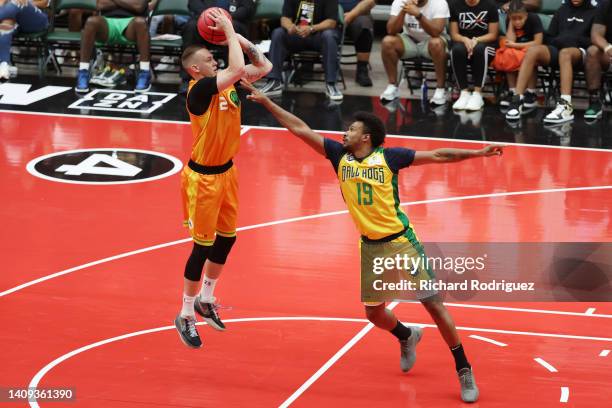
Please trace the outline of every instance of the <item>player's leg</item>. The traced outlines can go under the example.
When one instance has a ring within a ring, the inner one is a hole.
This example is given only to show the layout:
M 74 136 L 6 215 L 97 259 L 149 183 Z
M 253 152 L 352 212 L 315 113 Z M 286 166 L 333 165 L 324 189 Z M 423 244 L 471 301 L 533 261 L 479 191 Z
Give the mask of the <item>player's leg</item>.
M 398 78 L 398 63 L 401 58 L 413 58 L 416 54 L 416 46 L 406 35 L 404 41 L 399 33 L 398 35 L 388 35 L 384 37 L 381 43 L 381 55 L 383 63 L 388 80 L 388 84 L 385 90 L 380 96 L 381 102 L 386 103 L 391 102 L 399 97 Z M 414 49 L 413 56 L 409 51 L 406 56 L 406 44 L 412 45 Z
M 449 347 L 454 358 L 456 369 L 460 380 L 462 400 L 466 402 L 475 402 L 478 398 L 479 394 L 470 365 L 467 359 L 453 320 L 450 314 L 438 295 L 436 295 L 420 300 L 436 324 L 443 338 Z
M 367 319 L 378 328 L 388 331 L 397 338 L 400 343 L 401 354 L 400 365 L 402 371 L 407 372 L 413 367 L 416 360 L 416 345 L 420 340 L 422 336 L 422 329 L 418 327 L 410 327 L 406 326 L 400 322 L 391 310 L 387 308 L 385 303 L 373 304 L 375 303 L 365 303 L 365 311 Z
M 232 248 L 236 240 L 236 227 L 238 212 L 238 174 L 235 166 L 217 177 L 222 185 L 223 191 L 216 223 L 216 236 L 205 266 L 205 274 L 199 296 L 195 303 L 195 310 L 211 327 L 222 331 L 226 328 L 219 316 L 217 310 L 216 300 L 214 293 L 216 286 Z
M 77 84 L 75 88 L 76 92 L 89 92 L 90 67 L 90 61 L 92 57 L 95 41 L 106 43 L 109 38 L 109 26 L 106 18 L 99 16 L 92 16 L 87 19 L 81 35 L 80 58 L 79 68 L 77 78 Z
M 184 343 L 188 346 L 194 348 L 201 347 L 202 343 L 196 328 L 195 305 L 198 295 L 204 265 L 212 250 L 220 199 L 218 182 L 214 176 L 202 176 L 186 166 L 181 175 L 185 224 L 188 228 L 194 241 L 193 249 L 186 263 L 184 275 L 183 299 L 181 311 L 175 320 L 175 325 Z

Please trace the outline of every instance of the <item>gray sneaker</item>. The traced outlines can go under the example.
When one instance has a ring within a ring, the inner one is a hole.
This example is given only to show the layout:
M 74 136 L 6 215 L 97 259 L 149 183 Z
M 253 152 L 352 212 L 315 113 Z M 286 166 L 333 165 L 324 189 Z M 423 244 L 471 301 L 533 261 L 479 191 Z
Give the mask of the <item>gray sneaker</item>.
M 191 348 L 199 348 L 202 346 L 202 342 L 196 328 L 196 323 L 195 318 L 184 318 L 179 314 L 175 319 L 175 326 L 178 332 L 182 342 L 187 346 Z
M 458 371 L 458 375 L 461 388 L 461 397 L 464 402 L 476 402 L 479 397 L 479 390 L 476 384 L 474 376 L 471 368 L 464 368 Z
M 215 299 L 210 299 L 213 301 L 209 303 L 202 302 L 199 297 L 195 301 L 194 306 L 194 310 L 203 318 L 205 322 L 213 328 L 220 331 L 224 331 L 226 327 L 219 317 L 217 310 L 219 307 L 219 305 L 215 303 Z
M 335 84 L 330 83 L 326 83 L 326 94 L 329 98 L 330 100 L 335 101 L 342 101 L 343 99 L 343 95 L 340 91 Z
M 412 332 L 410 337 L 405 340 L 400 340 L 400 346 L 401 352 L 400 365 L 402 372 L 407 372 L 414 366 L 416 359 L 416 345 L 420 340 L 423 333 L 422 328 L 412 326 L 410 328 Z
M 280 80 L 268 79 L 264 85 L 258 88 L 260 92 L 270 97 L 273 96 L 277 96 L 282 95 L 283 91 L 283 85 Z

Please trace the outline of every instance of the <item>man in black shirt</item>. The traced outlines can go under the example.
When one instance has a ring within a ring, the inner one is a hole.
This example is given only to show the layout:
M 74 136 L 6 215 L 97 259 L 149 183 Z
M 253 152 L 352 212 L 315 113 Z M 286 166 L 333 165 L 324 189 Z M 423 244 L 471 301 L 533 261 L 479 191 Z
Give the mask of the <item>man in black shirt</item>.
M 516 88 L 517 94 L 514 98 L 506 115 L 507 120 L 519 120 L 523 112 L 523 94 L 530 79 L 535 74 L 537 66 L 549 66 L 560 71 L 561 89 L 561 96 L 555 109 L 544 118 L 544 122 L 548 124 L 557 124 L 573 120 L 573 107 L 571 103 L 571 97 L 573 81 L 573 67 L 581 65 L 586 54 L 586 50 L 591 44 L 590 33 L 592 24 L 596 11 L 591 5 L 590 0 L 571 0 L 567 3 L 562 5 L 554 15 L 545 38 L 545 45 L 531 47 L 527 52 L 520 68 Z
M 95 41 L 98 41 L 108 45 L 131 45 L 136 43 L 140 57 L 140 69 L 135 88 L 135 92 L 147 92 L 150 88 L 151 77 L 150 68 L 150 38 L 147 23 L 145 18 L 147 10 L 147 0 L 97 0 L 97 10 L 101 11 L 101 16 L 92 16 L 87 19 L 81 35 L 80 63 L 75 90 L 80 93 L 89 92 L 90 64 Z
M 459 98 L 453 105 L 453 110 L 479 111 L 484 105 L 484 101 L 480 93 L 485 81 L 488 67 L 495 55 L 496 41 L 498 37 L 499 25 L 499 19 L 497 9 L 492 0 L 454 0 L 450 5 L 450 33 L 453 43 L 450 54 L 453 71 L 461 92 Z M 471 93 L 468 88 L 468 81 L 467 66 L 468 62 L 470 64 L 474 83 L 474 89 Z
M 589 90 L 590 98 L 589 106 L 584 115 L 585 120 L 595 120 L 602 117 L 602 104 L 600 99 L 601 77 L 602 70 L 606 71 L 612 68 L 612 1 L 608 0 L 607 2 L 601 4 L 596 15 L 591 31 L 591 40 L 592 44 L 587 51 L 587 58 L 585 64 L 587 86 Z
M 282 8 L 281 26 L 273 31 L 271 38 L 270 59 L 273 65 L 273 71 L 267 76 L 268 80 L 259 90 L 269 96 L 282 94 L 282 68 L 288 52 L 297 52 L 305 50 L 317 51 L 322 53 L 326 85 L 326 94 L 332 101 L 340 101 L 344 98 L 336 85 L 339 68 L 338 49 L 340 34 L 337 28 L 338 16 L 338 0 L 285 0 Z

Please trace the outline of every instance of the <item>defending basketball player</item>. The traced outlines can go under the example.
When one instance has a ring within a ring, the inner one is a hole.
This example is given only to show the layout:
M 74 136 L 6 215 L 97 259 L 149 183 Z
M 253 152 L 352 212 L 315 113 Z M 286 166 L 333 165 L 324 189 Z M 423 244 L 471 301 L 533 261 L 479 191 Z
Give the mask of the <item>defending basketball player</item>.
M 355 224 L 362 235 L 360 244 L 362 260 L 366 258 L 372 259 L 387 253 L 391 244 L 397 253 L 411 257 L 424 256 L 424 251 L 407 217 L 400 207 L 397 177 L 400 169 L 418 165 L 456 162 L 467 159 L 503 155 L 503 146 L 490 145 L 478 150 L 444 148 L 431 151 L 416 151 L 404 148 L 384 148 L 385 130 L 384 124 L 372 113 L 360 112 L 355 115 L 355 120 L 344 135 L 342 143 L 326 138 L 315 132 L 299 118 L 281 108 L 251 85 L 243 81 L 243 86 L 252 92 L 246 97 L 265 106 L 281 124 L 320 154 L 330 160 L 339 179 L 342 194 Z M 422 293 L 419 299 L 432 317 L 453 355 L 461 389 L 461 399 L 466 402 L 478 401 L 479 391 L 452 318 L 436 292 Z M 416 346 L 422 335 L 422 329 L 416 326 L 410 327 L 403 325 L 383 303 L 365 303 L 365 313 L 369 321 L 378 327 L 389 332 L 399 340 L 401 352 L 400 367 L 405 373 L 411 369 L 416 359 Z M 381 174 L 385 177 L 367 178 L 367 174 Z M 420 270 L 419 274 L 428 275 L 430 271 Z M 369 267 L 362 262 L 362 269 Z M 376 171 L 363 171 L 372 168 Z
M 191 156 L 181 175 L 184 212 L 184 221 L 194 242 L 192 251 L 187 261 L 184 274 L 184 289 L 182 309 L 174 321 L 183 342 L 189 347 L 200 348 L 202 343 L 196 328 L 195 311 L 211 326 L 218 330 L 226 330 L 218 315 L 214 294 L 214 290 L 230 251 L 236 240 L 236 222 L 238 210 L 238 173 L 231 159 L 238 153 L 241 126 L 240 119 L 240 101 L 233 84 L 242 78 L 252 81 L 266 75 L 271 69 L 271 64 L 253 44 L 235 32 L 229 19 L 222 12 L 214 11 L 209 14 L 216 25 L 209 29 L 224 31 L 228 48 L 228 67 L 217 72 L 217 63 L 208 49 L 201 46 L 190 46 L 182 53 L 182 66 L 191 77 L 186 102 L 194 138 Z M 252 63 L 245 66 L 243 51 Z M 202 282 L 202 274 L 205 268 L 205 275 Z

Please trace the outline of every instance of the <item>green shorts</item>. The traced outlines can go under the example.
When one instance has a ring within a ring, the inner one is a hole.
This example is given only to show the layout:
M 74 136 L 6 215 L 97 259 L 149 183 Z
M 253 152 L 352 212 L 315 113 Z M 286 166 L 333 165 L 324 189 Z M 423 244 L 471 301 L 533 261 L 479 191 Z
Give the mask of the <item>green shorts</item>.
M 124 32 L 128 26 L 135 17 L 119 18 L 108 18 L 104 17 L 107 23 L 108 27 L 108 40 L 104 43 L 96 42 L 97 45 L 131 45 L 136 44 L 129 40 L 124 36 Z
M 361 301 L 367 305 L 372 306 L 391 301 L 410 301 L 426 299 L 437 294 L 437 290 L 427 287 L 435 281 L 435 276 L 428 264 L 424 249 L 414 235 L 407 234 L 389 242 L 361 242 Z
M 419 57 L 431 60 L 431 57 L 428 49 L 429 39 L 416 43 L 414 40 L 404 33 L 399 34 L 399 35 L 404 47 L 404 53 L 401 58 L 404 59 L 410 59 Z M 444 41 L 446 50 L 448 50 L 448 38 L 443 35 L 440 38 Z

